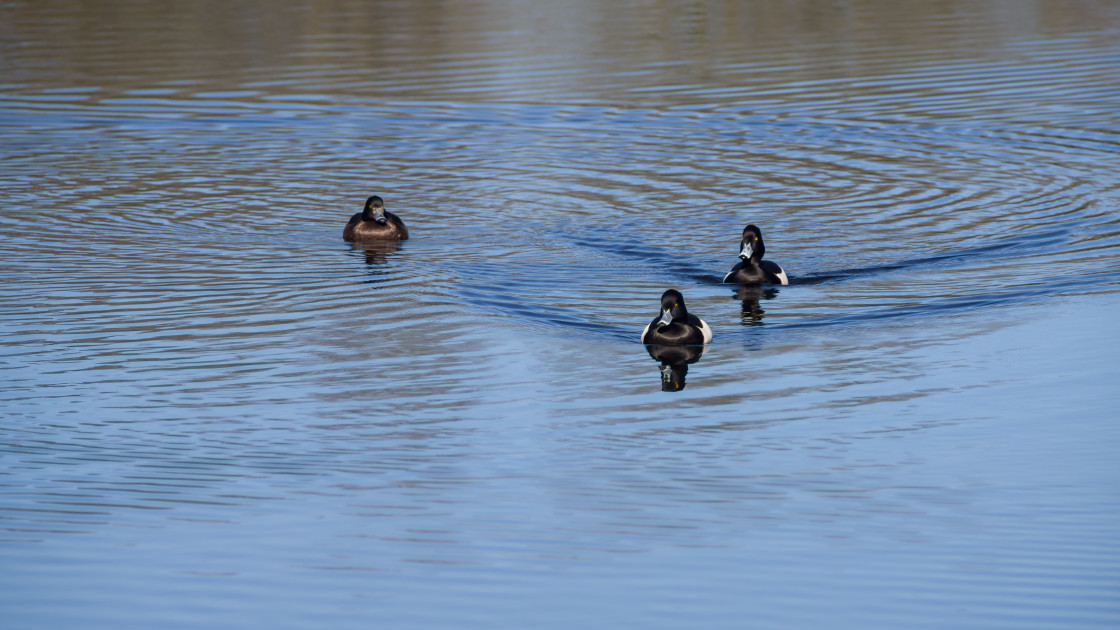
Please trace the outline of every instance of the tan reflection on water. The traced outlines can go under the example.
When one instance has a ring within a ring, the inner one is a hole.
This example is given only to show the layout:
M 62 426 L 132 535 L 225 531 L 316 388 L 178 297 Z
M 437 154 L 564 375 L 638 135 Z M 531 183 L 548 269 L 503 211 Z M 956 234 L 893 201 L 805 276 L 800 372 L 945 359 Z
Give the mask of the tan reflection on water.
M 3 81 L 26 89 L 99 88 L 107 93 L 185 86 L 193 91 L 247 89 L 261 93 L 323 93 L 383 98 L 643 101 L 656 92 L 660 100 L 696 101 L 718 97 L 721 90 L 792 82 L 876 76 L 914 65 L 978 58 L 1013 61 L 1020 55 L 1012 43 L 1062 33 L 1083 34 L 1120 21 L 1120 4 L 1105 2 L 936 1 L 911 3 L 877 0 L 837 2 L 693 2 L 637 1 L 627 3 L 567 2 L 288 2 L 244 2 L 16 3 L 0 8 L 0 39 L 4 58 Z

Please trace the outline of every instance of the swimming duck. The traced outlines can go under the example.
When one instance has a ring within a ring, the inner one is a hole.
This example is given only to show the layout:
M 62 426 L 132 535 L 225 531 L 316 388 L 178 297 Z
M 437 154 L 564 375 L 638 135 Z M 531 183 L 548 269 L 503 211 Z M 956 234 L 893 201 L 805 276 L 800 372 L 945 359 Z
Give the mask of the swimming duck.
M 704 321 L 687 311 L 682 294 L 678 291 L 671 289 L 664 292 L 661 299 L 661 315 L 650 322 L 643 331 L 641 339 L 644 344 L 679 345 L 705 344 L 712 340 L 712 331 Z
M 765 251 L 765 247 L 760 229 L 751 223 L 745 227 L 743 231 L 739 255 L 741 262 L 735 265 L 723 279 L 723 283 L 753 284 L 768 283 L 784 285 L 788 285 L 789 281 L 783 269 L 777 264 L 768 260 L 762 260 Z
M 391 240 L 406 240 L 408 236 L 408 231 L 402 220 L 396 215 L 384 209 L 383 199 L 375 195 L 368 198 L 365 204 L 363 212 L 354 214 L 347 223 L 343 233 L 344 241 Z

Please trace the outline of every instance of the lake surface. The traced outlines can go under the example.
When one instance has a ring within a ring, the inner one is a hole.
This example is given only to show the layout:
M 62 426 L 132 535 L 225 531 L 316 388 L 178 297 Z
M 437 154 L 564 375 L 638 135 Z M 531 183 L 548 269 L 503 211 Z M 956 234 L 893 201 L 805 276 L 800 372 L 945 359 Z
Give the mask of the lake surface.
M 1120 626 L 1120 145 L 1120 4 L 1112 2 L 568 2 L 8 3 L 0 7 L 0 611 L 4 628 L 394 627 L 1113 628 Z M 695 363 L 663 367 L 637 339 L 672 287 L 715 332 Z M 744 224 L 757 223 L 792 284 L 741 290 L 718 282 L 735 261 Z M 411 241 L 366 250 L 341 241 L 343 224 L 374 193 L 409 224 Z

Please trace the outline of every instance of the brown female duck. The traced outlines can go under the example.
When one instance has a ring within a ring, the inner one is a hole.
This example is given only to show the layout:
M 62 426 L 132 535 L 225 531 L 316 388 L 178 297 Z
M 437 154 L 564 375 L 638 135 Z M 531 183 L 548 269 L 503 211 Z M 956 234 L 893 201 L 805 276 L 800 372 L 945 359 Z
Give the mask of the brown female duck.
M 352 216 L 344 229 L 343 235 L 344 241 L 351 241 L 408 240 L 408 231 L 402 220 L 396 215 L 386 210 L 382 199 L 375 195 L 367 199 L 363 211 Z

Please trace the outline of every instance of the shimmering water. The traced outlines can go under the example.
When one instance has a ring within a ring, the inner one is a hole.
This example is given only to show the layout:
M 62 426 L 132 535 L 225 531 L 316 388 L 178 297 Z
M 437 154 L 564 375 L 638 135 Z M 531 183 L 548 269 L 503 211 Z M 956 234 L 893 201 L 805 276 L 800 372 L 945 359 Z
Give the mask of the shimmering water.
M 569 2 L 481 1 L 453 3 L 10 3 L 0 6 L 0 611 L 3 627 L 883 627 L 1115 627 L 1120 624 L 1120 340 L 1113 320 L 1120 296 L 1120 6 L 1110 2 Z M 636 339 L 667 287 L 679 288 L 716 336 L 700 357 L 676 374 L 684 389 L 662 392 L 662 367 Z M 763 227 L 769 257 L 785 267 L 792 285 L 743 291 L 717 282 L 735 261 L 740 230 L 748 221 Z M 374 193 L 409 224 L 411 241 L 366 251 L 341 242 L 342 225 Z

